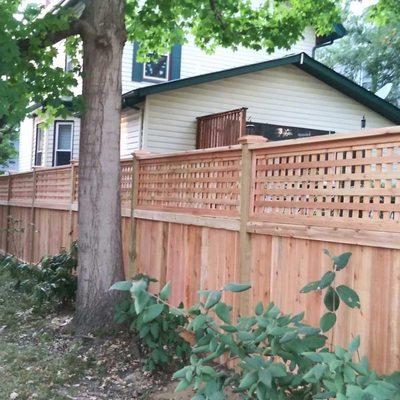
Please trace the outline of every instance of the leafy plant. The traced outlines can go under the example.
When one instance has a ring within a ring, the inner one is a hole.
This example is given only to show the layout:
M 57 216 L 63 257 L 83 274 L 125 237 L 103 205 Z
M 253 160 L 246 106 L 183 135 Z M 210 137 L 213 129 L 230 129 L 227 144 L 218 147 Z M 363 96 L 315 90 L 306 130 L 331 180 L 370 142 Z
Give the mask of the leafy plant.
M 314 291 L 320 291 L 325 290 L 324 303 L 328 311 L 320 318 L 320 327 L 323 332 L 329 331 L 335 324 L 337 320 L 336 313 L 342 301 L 350 308 L 360 308 L 360 300 L 358 294 L 351 288 L 345 285 L 340 285 L 336 287 L 335 280 L 338 272 L 344 270 L 348 264 L 352 253 L 348 252 L 342 254 L 338 256 L 331 255 L 329 251 L 325 249 L 324 254 L 331 258 L 332 264 L 332 270 L 325 273 L 320 280 L 314 281 L 308 284 L 301 289 L 301 293 L 308 293 Z
M 35 301 L 36 307 L 40 307 L 46 302 L 60 304 L 64 306 L 72 302 L 75 298 L 77 283 L 77 278 L 75 273 L 77 266 L 77 245 L 75 241 L 71 246 L 70 250 L 62 250 L 58 255 L 44 257 L 39 264 L 29 264 L 19 262 L 15 257 L 11 256 L 5 258 L 0 265 L 0 272 L 7 272 L 14 281 L 14 289 L 21 290 L 31 293 Z
M 179 335 L 179 331 L 189 322 L 182 309 L 183 305 L 177 308 L 170 307 L 167 301 L 170 295 L 170 284 L 168 283 L 161 291 L 158 295 L 153 295 L 149 290 L 150 283 L 156 281 L 144 275 L 139 275 L 130 281 L 123 281 L 115 283 L 110 289 L 129 292 L 131 296 L 118 304 L 116 309 L 115 318 L 118 323 L 129 323 L 129 327 L 141 340 L 142 348 L 146 356 L 144 365 L 147 370 L 153 370 L 161 367 L 165 368 L 175 366 L 187 361 L 190 350 L 190 345 Z
M 192 349 L 190 363 L 175 373 L 174 378 L 179 380 L 177 391 L 192 387 L 196 394 L 192 400 L 219 400 L 230 398 L 231 391 L 241 393 L 241 399 L 321 399 L 336 398 L 340 400 L 374 400 L 400 399 L 400 394 L 395 382 L 381 378 L 373 371 L 369 369 L 367 359 L 363 358 L 358 362 L 353 360 L 353 356 L 357 351 L 361 340 L 357 336 L 346 350 L 337 345 L 334 352 L 330 352 L 326 346 L 327 337 L 321 334 L 320 329 L 302 323 L 304 312 L 293 316 L 284 314 L 272 303 L 265 308 L 261 303 L 257 304 L 254 315 L 237 318 L 236 322 L 232 322 L 232 307 L 220 301 L 225 291 L 239 292 L 248 289 L 248 285 L 230 285 L 225 286 L 222 290 L 205 292 L 204 301 L 197 304 L 188 311 L 192 319 L 187 328 L 193 333 L 196 342 Z M 223 358 L 225 366 L 235 363 L 235 367 L 230 369 L 218 364 Z

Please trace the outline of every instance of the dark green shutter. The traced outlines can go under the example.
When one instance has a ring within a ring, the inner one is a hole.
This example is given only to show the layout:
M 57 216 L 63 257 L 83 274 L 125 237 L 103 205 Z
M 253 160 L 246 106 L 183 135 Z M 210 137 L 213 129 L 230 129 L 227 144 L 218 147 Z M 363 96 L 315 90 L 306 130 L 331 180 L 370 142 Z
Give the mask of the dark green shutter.
M 132 74 L 132 80 L 135 81 L 141 82 L 143 79 L 143 63 L 140 63 L 136 61 L 137 57 L 137 53 L 139 48 L 139 44 L 136 42 L 134 42 L 133 47 L 133 60 L 132 67 L 133 65 Z
M 170 78 L 171 80 L 180 79 L 181 65 L 181 52 L 182 46 L 180 45 L 175 45 L 172 47 L 171 54 L 171 67 Z

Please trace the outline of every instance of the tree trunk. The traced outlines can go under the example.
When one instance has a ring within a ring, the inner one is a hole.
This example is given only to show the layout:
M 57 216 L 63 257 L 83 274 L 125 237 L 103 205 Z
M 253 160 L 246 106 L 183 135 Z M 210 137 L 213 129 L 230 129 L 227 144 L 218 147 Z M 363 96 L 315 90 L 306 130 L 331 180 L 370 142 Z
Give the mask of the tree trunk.
M 78 287 L 75 320 L 75 327 L 78 334 L 112 326 L 116 295 L 109 291 L 111 284 L 124 278 L 122 256 L 120 188 L 120 131 L 121 97 L 121 68 L 123 47 L 125 42 L 124 0 L 88 0 L 82 18 L 85 24 L 85 28 L 81 35 L 83 40 L 83 90 L 84 108 L 82 119 L 79 160 L 79 193 L 78 244 L 79 248 L 78 263 Z

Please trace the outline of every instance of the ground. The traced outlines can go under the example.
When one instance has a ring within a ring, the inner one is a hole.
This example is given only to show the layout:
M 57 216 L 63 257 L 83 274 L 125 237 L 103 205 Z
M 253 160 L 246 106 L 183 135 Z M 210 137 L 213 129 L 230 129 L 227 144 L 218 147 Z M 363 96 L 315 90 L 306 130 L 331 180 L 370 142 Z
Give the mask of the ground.
M 67 329 L 72 317 L 72 311 L 57 312 L 53 309 L 43 308 L 40 313 L 33 311 L 31 299 L 27 295 L 14 289 L 10 280 L 0 275 L 0 399 L 35 400 L 87 400 L 108 399 L 113 400 L 150 399 L 159 400 L 178 399 L 187 400 L 191 398 L 190 394 L 178 395 L 174 394 L 175 385 L 167 375 L 151 375 L 143 370 L 140 359 L 136 358 L 131 336 L 125 333 L 119 333 L 111 337 L 96 336 L 74 337 Z

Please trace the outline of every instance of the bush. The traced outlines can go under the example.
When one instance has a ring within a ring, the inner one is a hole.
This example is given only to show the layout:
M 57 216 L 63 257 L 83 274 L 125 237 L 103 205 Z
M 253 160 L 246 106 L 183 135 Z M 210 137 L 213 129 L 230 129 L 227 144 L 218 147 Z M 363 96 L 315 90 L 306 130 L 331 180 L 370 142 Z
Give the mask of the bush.
M 133 325 L 143 339 L 148 338 L 153 321 L 162 316 L 170 315 L 182 317 L 177 327 L 182 330 L 183 323 L 188 322 L 185 328 L 191 333 L 193 341 L 189 363 L 173 375 L 178 381 L 177 392 L 191 387 L 196 394 L 191 400 L 223 400 L 231 397 L 232 391 L 239 393 L 242 399 L 272 400 L 289 399 L 326 399 L 335 398 L 339 400 L 400 400 L 400 371 L 383 378 L 369 368 L 367 357 L 358 356 L 360 339 L 357 335 L 347 349 L 337 346 L 330 352 L 324 331 L 328 331 L 336 321 L 336 312 L 341 301 L 351 308 L 359 307 L 359 296 L 349 287 L 336 287 L 334 282 L 337 272 L 345 268 L 352 254 L 345 253 L 337 257 L 325 252 L 333 260 L 332 269 L 319 280 L 309 284 L 301 291 L 326 290 L 325 302 L 329 315 L 321 317 L 320 328 L 313 327 L 303 322 L 304 312 L 293 316 L 282 313 L 272 302 L 266 307 L 261 303 L 257 304 L 253 315 L 233 318 L 231 306 L 221 301 L 224 292 L 243 292 L 251 287 L 246 284 L 228 284 L 222 290 L 200 291 L 200 302 L 186 311 L 181 308 L 176 309 L 166 304 L 171 290 L 168 284 L 158 296 L 148 293 L 148 280 L 142 279 L 117 283 L 111 288 L 130 292 L 132 296 L 130 309 L 134 309 L 135 321 L 141 320 L 138 325 Z M 154 345 L 162 354 L 163 343 L 153 336 Z M 168 329 L 168 337 L 179 335 L 172 323 Z
M 77 285 L 77 278 L 75 273 L 77 266 L 77 246 L 75 241 L 69 250 L 62 250 L 58 255 L 44 257 L 39 264 L 34 264 L 20 263 L 15 257 L 11 256 L 5 258 L 0 265 L 0 271 L 7 272 L 14 281 L 14 288 L 32 294 L 36 307 L 42 306 L 45 302 L 65 306 L 71 303 L 75 300 Z
M 170 369 L 180 365 L 188 360 L 188 356 L 190 352 L 190 346 L 177 332 L 187 325 L 188 321 L 183 312 L 183 305 L 177 308 L 170 307 L 167 302 L 170 294 L 170 284 L 166 285 L 157 296 L 153 296 L 149 290 L 149 283 L 155 280 L 143 275 L 139 275 L 131 281 L 118 282 L 111 287 L 113 289 L 131 292 L 131 297 L 125 300 L 118 305 L 116 309 L 115 318 L 118 323 L 129 323 L 129 329 L 135 333 L 139 338 L 141 342 L 141 347 L 145 356 L 144 368 L 151 371 L 160 368 L 166 368 Z

